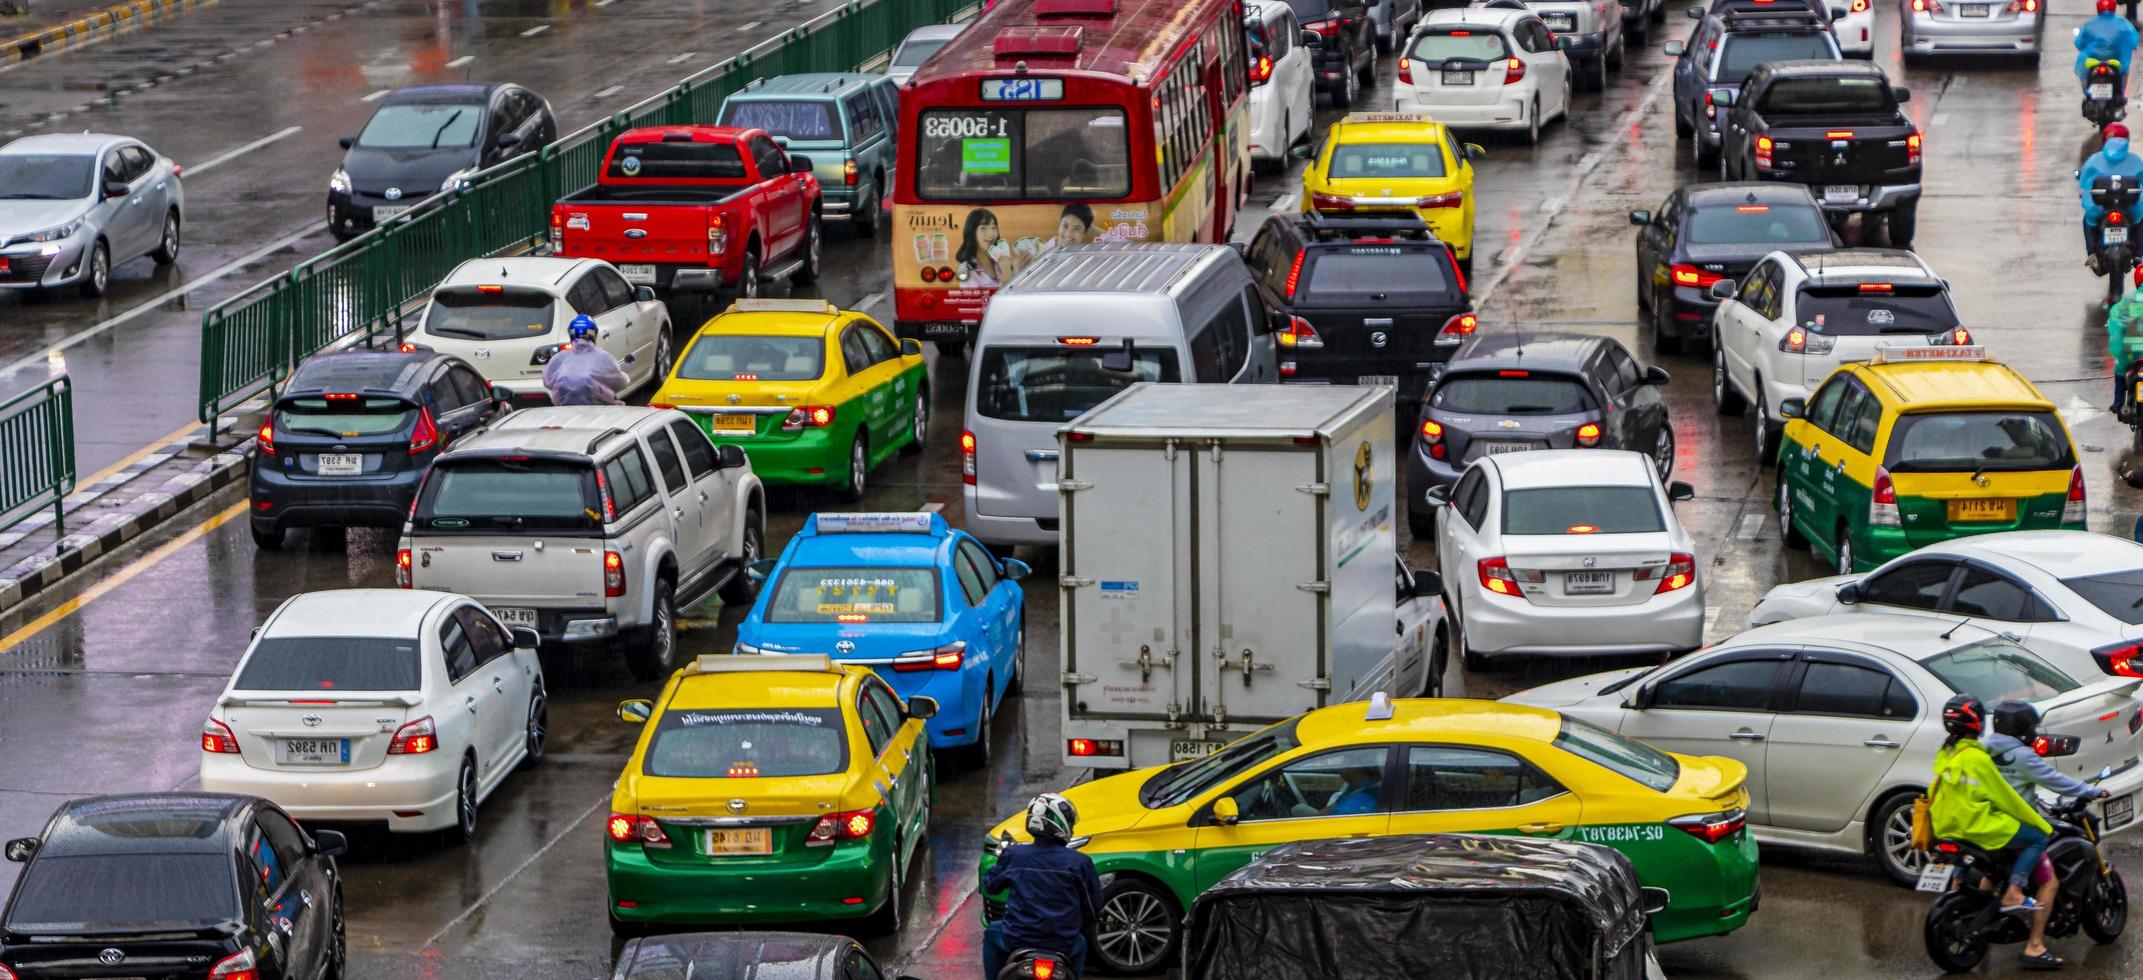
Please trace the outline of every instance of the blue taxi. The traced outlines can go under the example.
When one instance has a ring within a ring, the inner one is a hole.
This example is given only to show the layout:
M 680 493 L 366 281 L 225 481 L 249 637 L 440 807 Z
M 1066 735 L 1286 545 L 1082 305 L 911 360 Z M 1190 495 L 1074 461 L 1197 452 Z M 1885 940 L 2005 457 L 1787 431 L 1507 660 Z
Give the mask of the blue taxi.
M 961 749 L 973 765 L 986 765 L 990 753 L 989 722 L 1005 697 L 1021 690 L 1025 659 L 1022 579 L 1032 571 L 1023 561 L 995 557 L 973 536 L 950 527 L 941 514 L 932 512 L 820 513 L 812 515 L 778 558 L 755 562 L 749 572 L 764 584 L 752 609 L 738 628 L 737 654 L 825 654 L 841 662 L 872 666 L 903 699 L 920 695 L 935 698 L 940 707 L 925 729 L 932 749 Z

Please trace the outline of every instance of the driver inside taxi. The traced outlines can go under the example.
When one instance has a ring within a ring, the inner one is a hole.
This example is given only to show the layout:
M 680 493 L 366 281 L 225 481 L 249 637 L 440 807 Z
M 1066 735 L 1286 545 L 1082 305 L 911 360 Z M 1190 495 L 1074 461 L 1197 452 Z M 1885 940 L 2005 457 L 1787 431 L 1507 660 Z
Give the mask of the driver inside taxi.
M 1377 767 L 1343 767 L 1338 774 L 1345 785 L 1330 798 L 1320 813 L 1324 815 L 1350 815 L 1374 813 L 1379 807 L 1381 770 Z

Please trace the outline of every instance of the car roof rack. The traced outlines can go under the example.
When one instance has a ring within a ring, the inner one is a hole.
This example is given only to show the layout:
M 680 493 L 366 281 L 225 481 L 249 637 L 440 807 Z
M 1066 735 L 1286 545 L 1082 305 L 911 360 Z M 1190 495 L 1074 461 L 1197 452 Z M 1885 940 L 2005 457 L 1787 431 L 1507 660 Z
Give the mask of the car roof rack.
M 1426 240 L 1434 240 L 1432 229 L 1419 215 L 1410 211 L 1338 217 L 1322 211 L 1313 211 L 1304 216 L 1314 240 L 1333 240 L 1375 236 L 1398 237 L 1414 237 Z

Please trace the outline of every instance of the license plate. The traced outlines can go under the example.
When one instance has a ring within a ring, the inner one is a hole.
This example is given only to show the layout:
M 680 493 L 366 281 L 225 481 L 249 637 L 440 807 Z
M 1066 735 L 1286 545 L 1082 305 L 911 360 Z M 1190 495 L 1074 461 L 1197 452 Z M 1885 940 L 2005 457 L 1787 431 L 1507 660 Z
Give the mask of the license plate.
M 1980 4 L 1965 4 L 1960 6 L 1960 14 L 1964 17 L 1988 17 L 1990 13 L 1990 5 Z
M 771 831 L 766 828 L 749 828 L 745 829 L 712 829 L 704 832 L 704 853 L 711 856 L 728 855 L 766 855 L 771 853 Z
M 2129 229 L 2125 227 L 2108 227 L 2103 230 L 2102 238 L 2105 243 L 2114 244 L 2126 243 L 2129 238 Z
M 1569 32 L 1574 30 L 1575 22 L 1574 14 L 1547 14 L 1542 17 L 1543 23 L 1552 30 Z
M 1459 85 L 1470 86 L 1474 84 L 1474 72 L 1468 71 L 1445 70 L 1441 74 L 1442 85 Z
M 964 324 L 956 323 L 932 323 L 924 325 L 925 336 L 946 335 L 964 335 L 966 331 Z
M 492 612 L 501 622 L 507 625 L 534 628 L 538 626 L 538 615 L 537 610 L 530 608 L 493 608 Z
M 712 417 L 712 427 L 716 432 L 750 434 L 756 430 L 756 418 L 748 414 L 717 414 Z
M 1396 387 L 1398 381 L 1397 376 L 1385 375 L 1367 375 L 1358 377 L 1358 384 L 1365 386 L 1379 385 Z
M 1614 573 L 1605 571 L 1585 571 L 1581 572 L 1566 572 L 1565 577 L 1564 590 L 1566 594 L 1600 594 L 1612 592 L 1614 583 Z
M 1947 892 L 1956 869 L 1952 864 L 1930 864 L 1922 869 L 1915 887 L 1918 892 L 1936 893 Z
M 2087 86 L 2087 97 L 2094 100 L 2110 100 L 2113 96 L 2113 87 L 2111 83 L 2094 83 Z M 4 268 L 4 260 L 0 260 L 0 268 Z
M 374 206 L 373 215 L 375 223 L 387 221 L 410 210 L 410 206 L 403 205 L 391 206 Z
M 2132 822 L 2134 818 L 2134 795 L 2131 794 L 2112 799 L 2105 803 L 2103 823 L 2105 829 L 2109 831 Z
M 348 739 L 283 739 L 279 744 L 280 753 L 278 761 L 284 764 L 307 765 L 347 765 L 350 760 Z
M 617 267 L 621 275 L 630 282 L 641 284 L 654 284 L 657 278 L 656 267 L 650 264 L 625 264 Z
M 1225 743 L 1218 741 L 1176 740 L 1171 742 L 1171 761 L 1181 761 L 1210 755 L 1222 748 Z
M 317 473 L 323 476 L 354 476 L 362 473 L 363 456 L 359 454 L 319 454 L 317 458 Z
M 1826 185 L 1824 189 L 1824 198 L 1826 202 L 1851 202 L 1859 200 L 1860 192 L 1860 185 Z
M 1531 444 L 1514 442 L 1480 442 L 1480 455 L 1495 455 L 1527 451 L 1532 448 Z
M 1971 498 L 1950 500 L 1947 504 L 1947 514 L 1949 522 L 1980 522 L 2013 520 L 2016 510 L 2016 500 L 2009 498 Z

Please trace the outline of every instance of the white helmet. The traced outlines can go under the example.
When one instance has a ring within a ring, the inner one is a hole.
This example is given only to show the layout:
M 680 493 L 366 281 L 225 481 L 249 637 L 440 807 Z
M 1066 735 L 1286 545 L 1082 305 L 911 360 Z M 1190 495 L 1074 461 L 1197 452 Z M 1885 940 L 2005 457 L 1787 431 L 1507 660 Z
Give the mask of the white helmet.
M 1077 812 L 1075 806 L 1063 796 L 1053 793 L 1043 793 L 1034 798 L 1026 807 L 1026 827 L 1029 833 L 1038 840 L 1049 839 L 1062 843 L 1070 840 L 1077 820 Z

